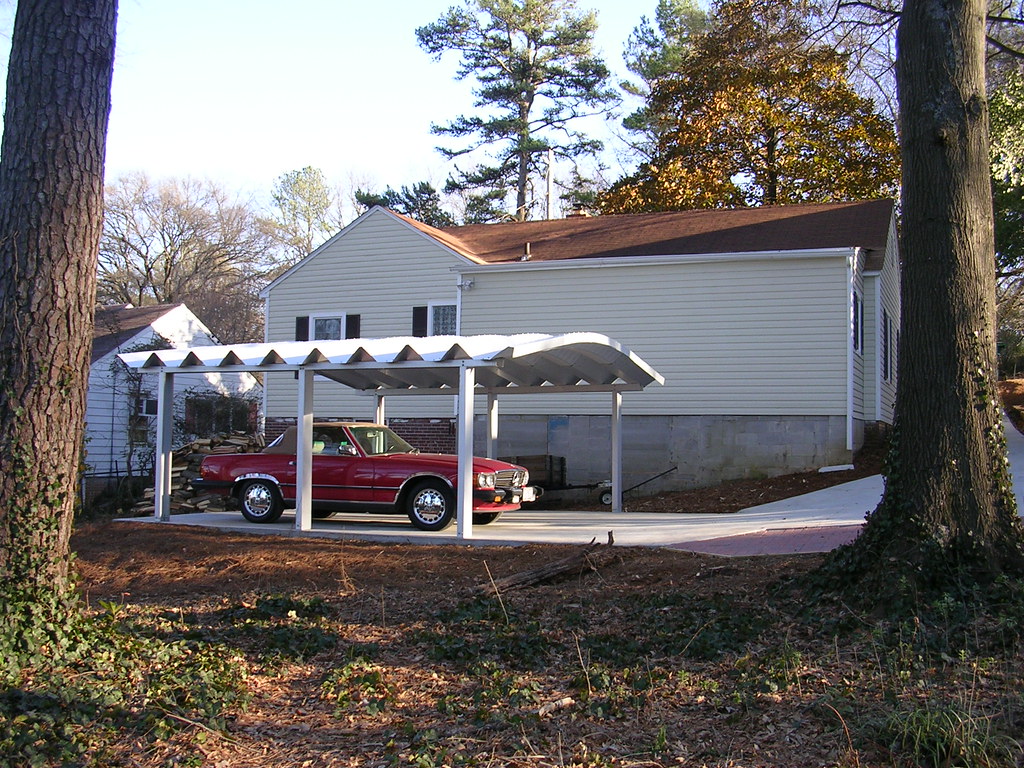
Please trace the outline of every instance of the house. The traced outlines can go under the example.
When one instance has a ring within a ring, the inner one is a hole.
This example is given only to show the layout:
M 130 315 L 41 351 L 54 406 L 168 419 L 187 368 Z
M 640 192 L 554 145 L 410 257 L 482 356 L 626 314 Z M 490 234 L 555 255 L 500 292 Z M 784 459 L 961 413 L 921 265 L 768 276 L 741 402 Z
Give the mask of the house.
M 207 327 L 183 304 L 138 307 L 123 305 L 97 307 L 86 406 L 86 452 L 83 488 L 86 495 L 94 495 L 115 480 L 135 475 L 152 473 L 156 408 L 155 377 L 144 377 L 129 371 L 115 356 L 121 352 L 215 344 L 216 339 Z M 178 444 L 194 437 L 234 429 L 255 430 L 262 393 L 260 384 L 251 374 L 184 374 L 175 383 L 175 437 Z
M 605 334 L 637 353 L 667 379 L 665 383 L 623 401 L 624 483 L 627 488 L 666 473 L 644 489 L 654 491 L 849 463 L 870 430 L 892 424 L 900 314 L 900 274 L 892 200 L 572 218 L 436 229 L 379 207 L 368 211 L 264 289 L 267 341 L 495 333 L 590 331 Z M 597 483 L 608 477 L 608 404 L 599 394 L 557 398 L 531 394 L 502 407 L 498 454 L 505 456 L 546 454 L 565 457 L 568 485 Z M 422 449 L 450 448 L 453 397 L 400 397 L 387 408 L 390 425 Z M 297 382 L 285 373 L 267 376 L 265 404 L 268 437 L 294 421 Z M 317 418 L 368 418 L 373 411 L 365 396 L 325 383 L 316 388 L 314 408 Z M 483 434 L 481 406 L 476 420 Z

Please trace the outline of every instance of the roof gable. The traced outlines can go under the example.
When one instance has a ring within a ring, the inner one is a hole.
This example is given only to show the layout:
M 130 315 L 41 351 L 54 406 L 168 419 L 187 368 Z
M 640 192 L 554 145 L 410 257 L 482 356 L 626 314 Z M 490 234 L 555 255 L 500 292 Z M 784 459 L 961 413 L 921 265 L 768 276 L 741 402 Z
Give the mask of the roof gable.
M 374 206 L 363 213 L 330 238 L 275 279 L 260 291 L 260 297 L 266 298 L 275 287 L 325 253 L 354 232 L 370 218 L 383 216 L 395 226 L 411 230 L 432 246 L 440 246 L 456 259 L 467 259 L 475 263 L 482 263 L 459 248 L 459 244 L 442 231 L 380 206 Z
M 163 316 L 183 305 L 179 304 L 164 304 L 141 307 L 134 307 L 130 305 L 98 306 L 95 311 L 92 353 L 91 359 L 93 363 L 123 346 L 152 325 Z
M 886 250 L 894 204 L 890 199 L 861 202 L 614 215 L 451 227 L 440 230 L 409 220 L 417 229 L 476 262 L 496 264 L 525 260 L 526 253 L 530 261 L 551 261 L 609 257 L 631 257 L 762 251 L 788 251 L 851 247 Z

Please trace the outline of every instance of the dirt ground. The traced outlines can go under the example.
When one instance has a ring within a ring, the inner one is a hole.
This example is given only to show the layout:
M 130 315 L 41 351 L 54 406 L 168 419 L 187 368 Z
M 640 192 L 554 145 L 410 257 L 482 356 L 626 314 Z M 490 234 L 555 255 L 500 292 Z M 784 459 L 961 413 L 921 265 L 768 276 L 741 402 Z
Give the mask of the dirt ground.
M 226 592 L 238 594 L 247 590 L 328 589 L 358 575 L 374 588 L 399 588 L 412 578 L 421 582 L 439 571 L 444 582 L 468 573 L 482 579 L 481 563 L 486 559 L 493 571 L 502 572 L 529 569 L 534 564 L 564 555 L 571 547 L 489 548 L 484 556 L 478 549 L 349 543 L 343 544 L 262 536 L 250 536 L 177 528 L 173 530 L 146 525 L 103 522 L 80 524 L 72 542 L 87 593 L 107 598 L 125 594 L 145 598 Z M 638 512 L 729 514 L 750 506 L 776 501 L 880 472 L 882 447 L 875 445 L 857 455 L 854 469 L 827 473 L 805 472 L 764 479 L 733 481 L 712 487 L 626 499 L 627 510 Z M 648 568 L 674 570 L 679 555 L 653 550 L 643 555 Z M 753 581 L 761 580 L 764 574 L 751 574 Z M 389 561 L 386 568 L 378 567 L 383 559 Z
M 594 766 L 881 766 L 895 763 L 889 749 L 856 724 L 873 722 L 901 700 L 921 699 L 921 690 L 878 687 L 893 677 L 867 672 L 879 647 L 845 648 L 795 618 L 801 608 L 780 584 L 818 566 L 820 555 L 728 559 L 655 548 L 620 548 L 549 581 L 480 602 L 478 588 L 579 552 L 575 546 L 462 547 L 407 545 L 259 536 L 121 522 L 79 524 L 72 541 L 84 596 L 99 611 L 118 605 L 140 622 L 159 621 L 177 633 L 231 639 L 246 655 L 252 701 L 214 731 L 196 723 L 165 740 L 138 735 L 118 746 L 114 764 L 149 767 L 181 765 L 239 768 L 254 766 Z M 638 511 L 727 513 L 880 471 L 882 448 L 859 455 L 854 471 L 824 474 L 806 473 L 628 501 Z M 267 643 L 293 629 L 303 639 L 327 637 L 330 641 L 301 656 L 272 655 Z M 1024 405 L 1024 380 L 1003 385 L 1010 404 Z M 928 696 L 958 684 L 955 669 L 927 687 Z M 275 615 L 267 604 L 295 607 Z M 318 604 L 316 618 L 302 612 Z M 750 629 L 765 620 L 772 629 Z

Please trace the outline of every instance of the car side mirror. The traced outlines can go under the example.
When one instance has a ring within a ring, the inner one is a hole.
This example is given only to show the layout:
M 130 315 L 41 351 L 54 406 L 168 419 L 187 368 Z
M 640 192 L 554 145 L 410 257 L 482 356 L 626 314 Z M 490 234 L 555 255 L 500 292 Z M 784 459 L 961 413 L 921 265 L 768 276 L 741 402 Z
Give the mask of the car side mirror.
M 338 446 L 338 451 L 337 451 L 339 455 L 353 456 L 357 456 L 358 452 L 354 445 L 345 443 Z

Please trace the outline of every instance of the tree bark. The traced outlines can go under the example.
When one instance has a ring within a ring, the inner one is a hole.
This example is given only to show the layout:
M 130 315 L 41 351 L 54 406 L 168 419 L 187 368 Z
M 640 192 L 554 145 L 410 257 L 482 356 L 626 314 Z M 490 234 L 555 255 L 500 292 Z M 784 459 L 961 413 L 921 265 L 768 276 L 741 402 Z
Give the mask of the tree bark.
M 901 575 L 918 590 L 985 581 L 1004 571 L 1021 571 L 1024 546 L 1008 469 L 996 385 L 994 253 L 984 70 L 984 2 L 980 0 L 906 0 L 899 25 L 897 75 L 900 102 L 903 208 L 901 243 L 903 326 L 900 340 L 896 419 L 885 494 L 859 539 L 837 558 L 851 570 L 850 576 L 876 579 L 883 589 L 872 592 L 874 600 L 885 600 Z
M 12 41 L 0 166 L 0 329 L 0 563 L 7 585 L 33 595 L 35 588 L 61 588 L 67 581 L 70 532 L 83 445 L 85 394 L 91 352 L 97 256 L 102 220 L 103 172 L 116 25 L 116 0 L 21 0 L 17 10 Z

